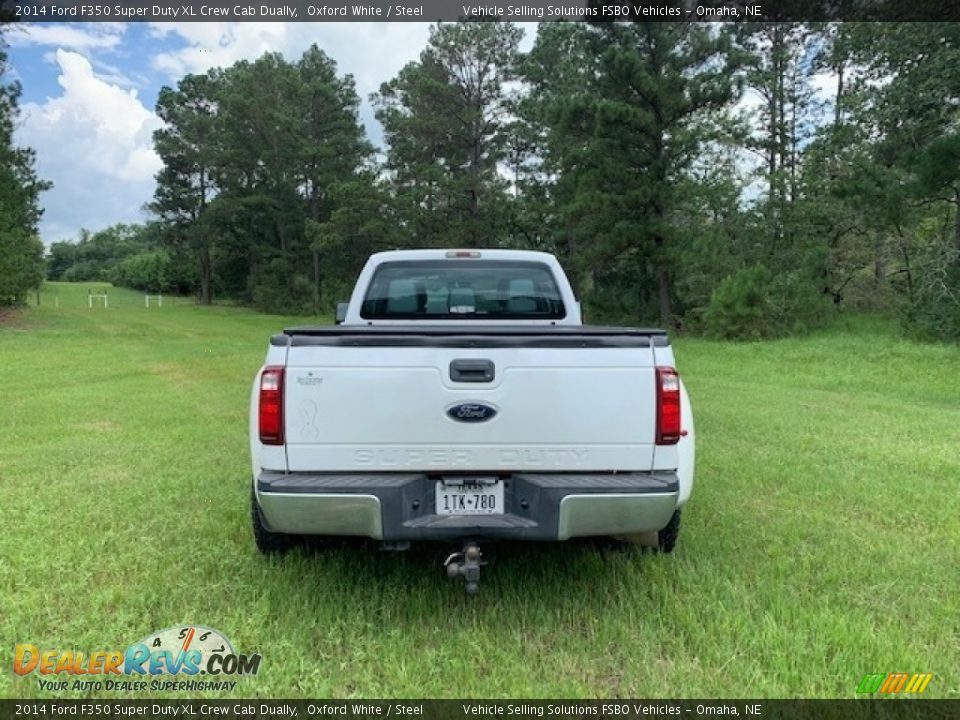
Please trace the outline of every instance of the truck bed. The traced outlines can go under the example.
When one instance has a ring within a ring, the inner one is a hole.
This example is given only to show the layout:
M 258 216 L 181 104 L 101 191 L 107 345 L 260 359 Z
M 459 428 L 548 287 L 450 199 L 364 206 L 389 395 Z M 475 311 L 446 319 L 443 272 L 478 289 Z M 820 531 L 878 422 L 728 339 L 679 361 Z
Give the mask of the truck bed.
M 456 325 L 321 326 L 291 327 L 272 340 L 285 355 L 286 471 L 340 472 L 429 471 L 645 471 L 675 467 L 675 448 L 658 449 L 654 443 L 656 412 L 655 370 L 657 351 L 669 353 L 667 336 L 662 330 L 609 327 Z M 467 403 L 489 407 L 490 419 L 478 422 L 454 421 L 449 412 Z

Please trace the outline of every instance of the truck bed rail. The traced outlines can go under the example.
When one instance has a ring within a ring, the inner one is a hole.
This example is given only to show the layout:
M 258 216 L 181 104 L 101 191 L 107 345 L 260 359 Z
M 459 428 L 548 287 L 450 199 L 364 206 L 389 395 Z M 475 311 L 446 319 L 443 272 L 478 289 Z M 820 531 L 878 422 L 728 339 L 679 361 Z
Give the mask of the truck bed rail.
M 663 329 L 596 326 L 493 325 L 479 326 L 475 323 L 459 325 L 426 325 L 417 323 L 408 325 L 332 326 L 299 326 L 287 328 L 271 338 L 271 344 L 276 346 L 419 347 L 561 347 L 572 348 L 669 346 L 668 334 Z

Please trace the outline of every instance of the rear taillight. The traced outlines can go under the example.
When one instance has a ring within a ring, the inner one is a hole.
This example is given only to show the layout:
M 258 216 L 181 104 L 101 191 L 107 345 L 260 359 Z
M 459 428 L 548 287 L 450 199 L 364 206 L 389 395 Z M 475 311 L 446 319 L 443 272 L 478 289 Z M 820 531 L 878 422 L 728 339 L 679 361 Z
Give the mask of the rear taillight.
M 670 367 L 656 367 L 657 398 L 657 412 L 656 445 L 669 445 L 676 444 L 679 440 L 681 433 L 680 380 L 676 370 Z
M 269 445 L 282 445 L 284 441 L 283 408 L 283 392 L 284 368 L 280 366 L 267 366 L 262 372 L 260 382 L 259 405 L 259 436 L 261 443 Z

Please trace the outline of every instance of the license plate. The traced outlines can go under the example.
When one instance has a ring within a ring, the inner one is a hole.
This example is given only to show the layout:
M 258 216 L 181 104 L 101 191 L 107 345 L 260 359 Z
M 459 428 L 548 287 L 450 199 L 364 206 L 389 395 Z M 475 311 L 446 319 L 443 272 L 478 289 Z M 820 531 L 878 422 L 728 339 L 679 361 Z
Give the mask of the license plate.
M 437 482 L 435 491 L 436 509 L 436 515 L 488 515 L 504 513 L 504 491 L 503 482 L 499 480 L 492 484 L 476 484 L 446 485 L 442 482 Z

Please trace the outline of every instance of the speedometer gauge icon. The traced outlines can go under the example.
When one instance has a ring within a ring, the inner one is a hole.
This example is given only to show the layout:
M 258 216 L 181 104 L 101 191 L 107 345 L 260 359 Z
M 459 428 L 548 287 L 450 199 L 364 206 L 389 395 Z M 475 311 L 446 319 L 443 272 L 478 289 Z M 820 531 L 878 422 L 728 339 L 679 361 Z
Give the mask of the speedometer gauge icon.
M 139 644 L 145 645 L 152 656 L 161 653 L 166 654 L 175 664 L 177 659 L 190 657 L 193 661 L 189 664 L 202 668 L 206 665 L 205 661 L 214 655 L 231 656 L 236 654 L 230 640 L 217 630 L 206 626 L 190 624 L 174 626 L 149 635 L 141 640 Z M 199 674 L 206 674 L 205 670 L 201 669 Z

